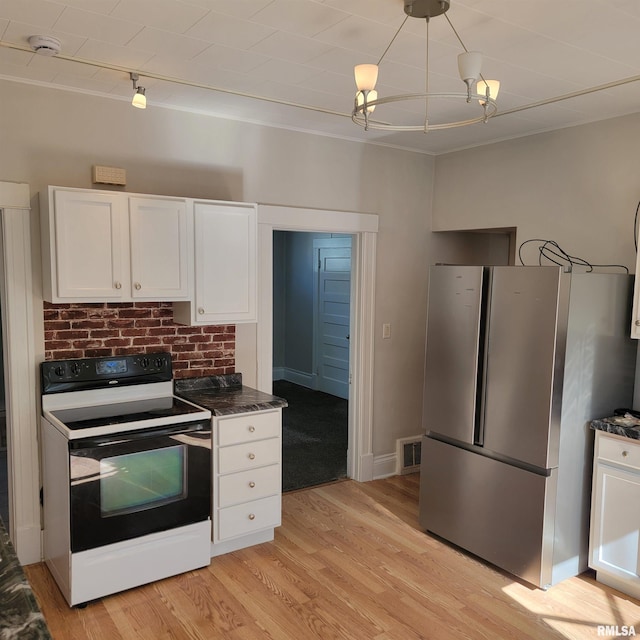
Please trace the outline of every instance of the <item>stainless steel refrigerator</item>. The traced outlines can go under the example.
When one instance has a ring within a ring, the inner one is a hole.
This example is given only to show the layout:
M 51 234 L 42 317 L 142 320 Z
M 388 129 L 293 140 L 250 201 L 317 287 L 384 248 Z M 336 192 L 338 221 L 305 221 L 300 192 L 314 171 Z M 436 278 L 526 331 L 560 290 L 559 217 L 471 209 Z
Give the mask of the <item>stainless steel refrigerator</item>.
M 591 419 L 611 415 L 615 408 L 632 406 L 636 345 L 628 334 L 632 278 L 624 275 L 584 273 L 570 274 L 555 266 L 516 267 L 434 266 L 430 271 L 428 306 L 424 416 L 425 434 L 422 445 L 420 489 L 420 523 L 423 528 L 539 587 L 546 588 L 587 569 L 589 504 L 593 438 L 588 424 Z

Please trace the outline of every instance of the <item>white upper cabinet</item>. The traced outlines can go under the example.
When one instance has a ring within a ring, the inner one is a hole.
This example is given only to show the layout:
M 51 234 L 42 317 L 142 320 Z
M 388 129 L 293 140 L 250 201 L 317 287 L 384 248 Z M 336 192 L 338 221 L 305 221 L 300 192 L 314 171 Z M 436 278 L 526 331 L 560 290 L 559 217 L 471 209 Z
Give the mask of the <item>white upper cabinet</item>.
M 189 299 L 190 229 L 187 201 L 183 199 L 135 195 L 90 190 L 50 187 L 41 207 L 41 223 L 43 258 L 43 298 L 54 303 L 146 300 L 161 301 L 185 300 Z
M 254 204 L 213 201 L 194 201 L 194 298 L 191 304 L 178 303 L 174 305 L 174 320 L 184 324 L 219 324 L 255 322 L 257 317 L 257 248 L 257 208 Z
M 44 211 L 42 229 L 44 250 L 50 249 L 51 260 L 42 262 L 45 273 L 50 264 L 50 278 L 45 277 L 45 299 L 52 301 L 66 301 L 80 299 L 118 300 L 123 297 L 124 271 L 127 251 L 123 252 L 127 232 L 125 223 L 126 203 L 118 194 L 93 193 L 57 190 L 52 195 L 49 211 Z
M 130 197 L 129 202 L 129 218 L 132 297 L 136 299 L 171 300 L 187 298 L 189 293 L 188 282 L 188 271 L 189 261 L 188 240 L 189 230 L 186 201 L 145 197 Z

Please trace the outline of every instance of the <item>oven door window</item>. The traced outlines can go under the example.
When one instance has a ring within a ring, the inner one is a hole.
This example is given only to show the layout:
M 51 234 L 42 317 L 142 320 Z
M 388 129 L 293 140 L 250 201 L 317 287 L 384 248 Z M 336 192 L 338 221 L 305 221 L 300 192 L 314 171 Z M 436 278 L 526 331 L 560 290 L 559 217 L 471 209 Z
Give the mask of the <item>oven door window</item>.
M 186 488 L 187 447 L 181 444 L 159 449 L 113 456 L 100 460 L 100 504 L 102 517 L 115 516 L 150 509 L 186 498 L 187 494 Z
M 78 552 L 210 519 L 211 509 L 211 430 L 207 420 L 206 429 L 176 434 L 127 434 L 98 439 L 75 440 L 70 443 L 70 476 L 71 552 Z

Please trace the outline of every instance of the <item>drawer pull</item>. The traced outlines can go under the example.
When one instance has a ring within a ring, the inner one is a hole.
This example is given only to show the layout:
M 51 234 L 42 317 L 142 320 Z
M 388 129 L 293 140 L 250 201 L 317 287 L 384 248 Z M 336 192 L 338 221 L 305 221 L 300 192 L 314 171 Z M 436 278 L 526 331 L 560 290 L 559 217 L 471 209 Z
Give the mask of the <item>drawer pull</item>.
M 249 519 L 250 520 L 254 520 L 256 516 L 254 516 L 256 515 L 252 513 L 248 515 Z
M 627 457 L 629 454 L 627 450 L 623 450 L 622 453 L 622 457 Z
M 255 432 L 255 426 L 251 425 L 248 429 L 251 433 Z
M 134 286 L 136 290 L 140 290 L 141 288 L 141 284 L 138 282 L 136 282 Z
M 115 289 L 119 289 L 118 290 L 122 288 L 122 284 L 120 282 L 116 281 L 114 284 Z
M 200 307 L 199 309 L 198 307 L 198 314 L 203 315 L 204 315 L 205 311 L 204 308 Z
M 254 453 L 249 453 L 248 457 L 249 457 L 250 460 L 254 460 L 256 456 L 255 455 Z
M 255 488 L 255 482 L 251 481 L 250 483 L 249 481 L 249 487 L 251 488 Z

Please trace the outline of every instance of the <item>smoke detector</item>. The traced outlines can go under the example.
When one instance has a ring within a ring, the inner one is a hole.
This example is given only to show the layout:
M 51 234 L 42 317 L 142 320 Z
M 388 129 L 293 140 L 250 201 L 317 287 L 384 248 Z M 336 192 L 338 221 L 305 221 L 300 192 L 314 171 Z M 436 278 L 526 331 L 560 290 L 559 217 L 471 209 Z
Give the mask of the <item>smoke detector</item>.
M 28 42 L 35 52 L 41 55 L 52 56 L 59 54 L 61 50 L 61 42 L 56 38 L 51 36 L 36 35 L 29 37 Z

